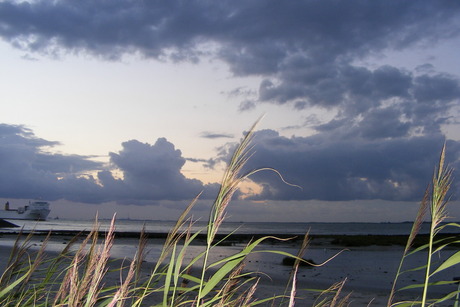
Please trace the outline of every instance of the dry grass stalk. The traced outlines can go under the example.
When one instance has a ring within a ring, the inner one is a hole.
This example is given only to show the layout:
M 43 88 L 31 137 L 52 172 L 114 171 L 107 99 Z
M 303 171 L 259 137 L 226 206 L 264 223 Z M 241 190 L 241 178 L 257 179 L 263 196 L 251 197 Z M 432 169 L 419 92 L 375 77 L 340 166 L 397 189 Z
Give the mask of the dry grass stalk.
M 24 258 L 28 258 L 27 264 L 31 263 L 30 262 L 28 254 L 29 244 L 32 238 L 32 232 L 28 234 L 21 244 L 21 238 L 23 233 L 23 229 L 21 229 L 16 239 L 9 257 L 7 264 L 7 269 L 3 273 L 0 279 L 0 285 L 2 288 L 11 283 L 15 277 L 24 270 L 23 266 L 25 261 Z
M 220 289 L 218 294 L 221 298 L 219 304 L 218 302 L 217 306 L 226 306 L 226 305 L 233 295 L 237 288 L 240 284 L 239 281 L 241 277 L 241 275 L 240 277 L 242 271 L 245 266 L 246 265 L 242 262 L 232 271 L 223 287 Z
M 135 278 L 136 282 L 138 282 L 140 278 L 141 268 L 146 256 L 146 248 L 148 243 L 148 239 L 146 234 L 145 231 L 145 224 L 144 224 L 141 230 L 138 246 L 134 259 L 135 267 L 134 269 L 135 273 Z
M 420 204 L 419 209 L 417 212 L 417 215 L 412 227 L 409 237 L 407 241 L 396 273 L 392 285 L 388 299 L 387 304 L 388 307 L 392 306 L 396 290 L 396 286 L 398 278 L 401 274 L 402 267 L 405 259 L 408 253 L 412 246 L 413 242 L 415 238 L 419 232 L 425 218 L 428 207 L 430 197 L 429 192 L 429 187 L 425 191 L 424 196 Z
M 341 298 L 340 295 L 346 282 L 346 279 L 337 284 L 337 287 L 336 292 L 329 306 L 332 307 L 337 306 L 339 307 L 348 305 L 348 301 L 351 294 L 348 294 Z
M 290 300 L 289 306 L 293 306 L 294 299 L 296 291 L 296 275 L 302 258 L 303 258 L 308 246 L 310 240 L 309 236 L 309 232 L 307 232 L 304 236 L 301 246 L 298 252 L 297 257 L 294 262 L 293 266 L 291 270 L 288 282 L 286 285 L 285 291 L 284 293 L 286 297 L 289 287 L 291 287 L 290 294 L 289 296 Z
M 110 251 L 113 245 L 115 225 L 115 215 L 112 219 L 108 232 L 105 237 L 104 242 L 102 249 L 98 249 L 97 253 L 92 253 L 90 258 L 89 269 L 84 276 L 90 276 L 89 280 L 89 289 L 88 287 L 86 302 L 87 302 L 86 306 L 92 306 L 97 302 L 98 295 L 101 290 L 100 284 L 103 278 L 107 271 L 107 263 L 109 259 L 110 255 Z
M 79 246 L 79 247 L 72 259 L 70 264 L 65 270 L 66 273 L 64 277 L 60 287 L 55 297 L 54 305 L 61 306 L 67 305 L 70 306 L 76 306 L 77 303 L 81 301 L 81 297 L 83 296 L 83 291 L 79 289 L 81 289 L 81 283 L 79 279 L 80 269 L 83 262 L 86 256 L 85 249 L 90 239 L 95 235 L 94 228 L 83 241 Z
M 35 258 L 29 266 L 29 272 L 23 282 L 21 287 L 19 288 L 19 292 L 20 291 L 24 290 L 24 288 L 29 282 L 32 277 L 32 274 L 37 271 L 37 270 L 43 262 L 44 260 L 44 253 L 48 242 L 50 238 L 50 233 L 48 233 L 48 234 L 45 239 L 44 239 L 40 248 L 37 252 Z
M 452 267 L 460 262 L 460 253 L 455 253 L 432 270 L 432 259 L 435 253 L 440 251 L 451 244 L 450 242 L 441 240 L 435 241 L 436 235 L 445 227 L 450 224 L 442 225 L 443 221 L 448 217 L 446 207 L 449 199 L 448 194 L 452 181 L 452 168 L 445 165 L 445 153 L 446 147 L 444 143 L 440 156 L 438 166 L 434 172 L 431 187 L 431 196 L 427 188 L 418 213 L 418 214 L 407 243 L 388 301 L 387 306 L 404 305 L 414 304 L 424 306 L 428 303 L 427 293 L 429 288 L 433 285 L 430 280 L 435 274 Z M 404 302 L 400 302 L 392 303 L 394 297 L 396 281 L 400 274 L 402 263 L 405 257 L 414 253 L 422 251 L 427 249 L 427 258 L 426 265 L 415 269 L 423 269 L 425 274 L 424 282 L 420 285 L 410 285 L 404 288 L 409 288 L 422 287 L 422 297 L 420 301 Z M 428 243 L 415 249 L 409 254 L 408 252 L 422 222 L 427 206 L 430 210 L 430 230 L 428 238 Z M 434 305 L 455 296 L 458 291 L 454 291 L 441 298 L 430 300 L 430 305 Z M 453 281 L 436 281 L 439 283 L 453 283 Z M 460 227 L 458 224 L 451 223 L 451 226 Z
M 234 151 L 230 162 L 223 176 L 218 194 L 211 209 L 207 229 L 207 244 L 203 261 L 203 266 L 198 296 L 197 300 L 200 305 L 203 298 L 202 293 L 206 270 L 208 263 L 208 257 L 216 234 L 225 217 L 226 209 L 231 199 L 238 188 L 240 183 L 252 173 L 244 175 L 240 175 L 241 170 L 252 154 L 250 151 L 252 147 L 250 145 L 257 125 L 259 121 L 257 121 L 251 128 Z
M 123 307 L 127 299 L 129 299 L 129 292 L 131 284 L 131 280 L 135 277 L 136 273 L 137 261 L 138 258 L 135 257 L 135 258 L 131 263 L 129 267 L 128 273 L 125 279 L 121 284 L 111 300 L 107 307 Z M 122 270 L 120 270 L 121 274 Z
M 250 306 L 257 288 L 258 287 L 259 279 L 257 279 L 255 283 L 251 286 L 249 290 L 248 290 L 243 303 L 241 306 Z
M 177 245 L 181 239 L 189 233 L 191 228 L 191 224 L 184 230 L 184 226 L 187 222 L 192 220 L 188 216 L 191 210 L 197 202 L 201 193 L 200 193 L 191 202 L 182 213 L 169 233 L 166 239 L 162 249 L 159 257 L 153 270 L 152 271 L 148 280 L 145 284 L 138 298 L 133 304 L 133 306 L 142 306 L 143 300 L 153 292 L 152 285 L 156 283 L 160 279 L 161 275 L 158 274 L 161 266 L 167 257 L 176 249 Z
M 114 216 L 104 240 L 102 248 L 98 248 L 97 244 L 98 234 L 98 230 L 97 219 L 93 229 L 81 244 L 79 248 L 72 259 L 71 263 L 66 270 L 66 274 L 58 291 L 55 298 L 55 305 L 62 306 L 79 306 L 83 304 L 85 306 L 95 306 L 102 287 L 101 282 L 103 277 L 107 271 L 107 265 L 110 255 L 110 251 L 113 244 L 115 224 L 115 216 Z M 89 240 L 91 243 L 87 252 L 85 250 Z M 80 278 L 80 272 L 84 266 L 82 274 Z
M 177 244 L 183 236 L 187 233 L 187 229 L 181 231 L 187 222 L 190 211 L 194 207 L 202 193 L 199 193 L 193 200 L 186 208 L 180 216 L 176 222 L 174 226 L 168 234 L 164 244 L 164 247 L 158 261 L 160 265 L 170 253 L 171 251 Z
M 294 307 L 295 303 L 296 289 L 297 278 L 297 274 L 300 262 L 298 262 L 294 265 L 294 269 L 292 272 L 293 277 L 292 278 L 292 283 L 291 290 L 289 298 L 289 307 Z
M 44 263 L 45 257 L 45 251 L 49 238 L 50 234 L 43 240 L 39 250 L 35 254 L 35 258 L 30 252 L 31 240 L 33 236 L 33 231 L 21 242 L 22 228 L 20 234 L 16 239 L 9 257 L 6 269 L 4 271 L 0 277 L 0 292 L 2 293 L 0 296 L 0 305 L 9 305 L 8 301 L 12 298 L 19 304 L 25 304 L 33 299 L 40 300 L 46 295 L 40 290 L 44 288 L 44 284 L 33 278 L 34 274 L 39 270 L 40 266 Z
M 348 302 L 351 294 L 348 294 L 341 298 L 340 295 L 343 289 L 344 284 L 345 284 L 347 279 L 345 277 L 345 279 L 332 285 L 331 287 L 323 291 L 319 297 L 318 300 L 322 297 L 323 297 L 321 301 L 319 302 L 315 302 L 314 306 L 317 307 L 335 307 L 348 306 Z M 334 294 L 331 299 L 328 295 L 331 293 L 335 293 Z
M 425 306 L 427 299 L 427 293 L 429 285 L 429 281 L 431 274 L 431 264 L 432 260 L 434 239 L 437 233 L 443 228 L 438 226 L 447 218 L 446 205 L 448 201 L 448 197 L 447 194 L 450 188 L 452 181 L 452 174 L 453 170 L 445 165 L 445 154 L 446 146 L 444 143 L 439 160 L 439 165 L 433 176 L 432 191 L 432 196 L 430 208 L 431 220 L 428 250 L 428 257 L 421 305 Z
M 447 194 L 450 188 L 452 181 L 452 174 L 453 170 L 445 166 L 445 143 L 440 156 L 439 166 L 435 173 L 433 177 L 432 192 L 432 198 L 430 210 L 431 216 L 432 229 L 435 230 L 436 235 L 440 229 L 438 226 L 448 217 L 446 210 L 446 205 L 448 201 Z

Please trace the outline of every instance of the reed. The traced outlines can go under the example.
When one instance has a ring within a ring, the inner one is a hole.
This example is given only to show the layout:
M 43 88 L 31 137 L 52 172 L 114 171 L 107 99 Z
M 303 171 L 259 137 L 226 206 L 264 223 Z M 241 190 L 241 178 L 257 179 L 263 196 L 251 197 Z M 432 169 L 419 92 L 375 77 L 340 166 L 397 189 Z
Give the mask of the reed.
M 455 284 L 458 281 L 450 280 L 434 280 L 439 272 L 452 268 L 460 262 L 460 252 L 457 252 L 441 263 L 435 263 L 433 260 L 435 254 L 460 242 L 456 237 L 444 237 L 437 240 L 437 236 L 445 227 L 453 227 L 458 228 L 460 225 L 455 223 L 443 223 L 448 216 L 447 209 L 447 205 L 450 198 L 449 191 L 452 181 L 452 175 L 453 169 L 445 164 L 445 155 L 446 147 L 444 143 L 440 156 L 438 165 L 435 169 L 431 185 L 426 191 L 422 201 L 399 266 L 388 301 L 388 306 L 432 306 L 442 303 L 459 295 L 459 290 L 453 291 L 439 298 L 429 298 L 428 296 L 430 287 L 435 287 L 441 285 Z M 403 291 L 407 289 L 421 288 L 421 293 L 420 300 L 406 301 L 393 303 L 397 280 L 406 271 L 402 271 L 403 263 L 407 258 L 416 253 L 426 252 L 427 258 L 425 266 L 409 269 L 408 271 L 424 270 L 424 279 L 423 283 L 410 285 L 398 290 Z M 430 230 L 427 243 L 417 248 L 411 250 L 412 244 L 417 234 L 421 224 L 427 211 L 429 211 Z M 458 306 L 458 299 L 454 305 Z

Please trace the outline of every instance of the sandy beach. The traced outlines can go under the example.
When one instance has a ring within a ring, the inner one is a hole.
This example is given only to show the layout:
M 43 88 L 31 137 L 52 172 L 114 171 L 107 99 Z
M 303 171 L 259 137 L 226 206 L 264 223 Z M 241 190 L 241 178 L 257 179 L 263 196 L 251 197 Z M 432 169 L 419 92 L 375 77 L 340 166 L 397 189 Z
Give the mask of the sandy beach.
M 317 242 L 309 247 L 304 257 L 312 260 L 318 264 L 326 261 L 338 253 L 341 253 L 321 267 L 300 267 L 297 276 L 297 300 L 296 306 L 312 306 L 319 294 L 305 289 L 326 289 L 335 283 L 346 280 L 342 295 L 350 294 L 350 306 L 386 306 L 388 296 L 402 252 L 402 246 L 372 246 L 347 248 L 322 242 Z M 255 296 L 261 298 L 283 293 L 292 268 L 282 264 L 283 255 L 267 253 L 262 250 L 282 250 L 293 254 L 297 253 L 297 244 L 291 243 L 276 244 L 270 243 L 260 245 L 257 252 L 247 257 L 245 272 L 256 272 L 251 275 L 261 277 Z M 132 259 L 136 250 L 138 240 L 134 238 L 117 238 L 112 249 L 111 257 L 115 259 Z M 148 275 L 162 248 L 163 239 L 149 239 L 147 250 L 146 262 L 143 267 L 143 275 Z M 0 239 L 0 268 L 4 269 L 15 239 L 16 235 L 1 234 Z M 210 261 L 214 262 L 239 251 L 245 246 L 242 242 L 228 246 L 218 246 L 213 249 Z M 67 236 L 52 236 L 46 250 L 52 255 L 62 250 L 71 238 Z M 398 288 L 422 281 L 423 275 L 419 272 L 413 272 L 402 275 L 398 282 Z M 397 293 L 396 300 L 415 299 L 420 296 L 421 290 L 411 290 Z M 425 255 L 421 253 L 407 260 L 407 267 L 415 267 L 423 264 L 425 260 Z M 456 289 L 456 285 L 452 285 L 437 289 L 432 286 L 430 295 L 440 296 Z M 190 260 L 204 248 L 201 244 L 189 246 L 185 261 Z M 42 245 L 43 236 L 36 236 L 31 243 L 31 250 L 37 249 Z M 441 276 L 444 280 L 451 280 L 460 273 L 455 271 L 451 271 Z M 118 284 L 119 276 L 107 276 L 106 284 Z M 446 251 L 438 257 L 446 258 L 452 252 Z M 111 265 L 122 265 L 119 260 Z M 453 302 L 447 302 L 444 306 L 451 306 Z

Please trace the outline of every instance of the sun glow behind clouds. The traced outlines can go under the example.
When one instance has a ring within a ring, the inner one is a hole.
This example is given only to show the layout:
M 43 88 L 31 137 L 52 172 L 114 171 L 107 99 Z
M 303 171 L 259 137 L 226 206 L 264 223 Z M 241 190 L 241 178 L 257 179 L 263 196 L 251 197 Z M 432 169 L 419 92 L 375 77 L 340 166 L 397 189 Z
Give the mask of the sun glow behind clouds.
M 258 184 L 251 180 L 245 180 L 241 185 L 240 190 L 243 195 L 242 194 L 242 199 L 244 200 L 256 195 L 258 195 L 262 192 L 263 188 Z

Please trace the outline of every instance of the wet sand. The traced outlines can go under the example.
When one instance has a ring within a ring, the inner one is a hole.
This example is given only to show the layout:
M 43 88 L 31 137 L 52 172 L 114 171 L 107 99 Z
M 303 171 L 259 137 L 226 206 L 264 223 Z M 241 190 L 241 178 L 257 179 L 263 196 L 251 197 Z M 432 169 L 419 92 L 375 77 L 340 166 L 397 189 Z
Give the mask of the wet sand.
M 346 280 L 342 294 L 350 294 L 350 306 L 385 306 L 402 252 L 402 246 L 379 246 L 373 245 L 361 247 L 347 247 L 331 244 L 331 239 L 322 239 L 312 243 L 303 258 L 311 259 L 318 264 L 324 262 L 338 253 L 341 253 L 321 267 L 300 267 L 297 276 L 297 293 L 298 297 L 296 306 L 312 306 L 319 294 L 305 289 L 326 289 L 335 283 Z M 251 276 L 259 276 L 260 280 L 255 297 L 264 298 L 283 293 L 291 271 L 291 267 L 283 265 L 283 255 L 267 253 L 262 250 L 280 250 L 291 253 L 296 255 L 299 242 L 281 243 L 272 241 L 261 245 L 254 254 L 250 255 L 246 262 L 245 272 L 254 272 Z M 130 260 L 134 256 L 138 242 L 137 238 L 123 237 L 117 237 L 111 253 L 112 258 Z M 148 275 L 162 248 L 163 238 L 150 238 L 148 242 L 146 261 L 143 267 L 144 277 Z M 238 252 L 246 245 L 238 240 L 226 246 L 218 246 L 213 249 L 211 255 L 211 262 L 217 261 Z M 16 236 L 3 233 L 0 237 L 0 269 L 4 269 Z M 60 234 L 52 236 L 46 250 L 51 255 L 62 250 L 72 237 Z M 398 283 L 398 288 L 423 281 L 423 274 L 415 272 L 403 274 Z M 407 268 L 422 265 L 426 256 L 422 253 L 406 259 Z M 415 299 L 419 296 L 420 290 L 411 290 L 396 294 L 396 301 L 408 299 Z M 202 244 L 196 244 L 189 247 L 185 261 L 191 259 L 205 248 Z M 456 285 L 452 285 L 430 291 L 432 295 L 440 296 L 456 289 Z M 447 272 L 440 277 L 445 280 L 452 280 L 455 276 L 459 276 L 460 272 L 454 270 Z M 38 249 L 41 245 L 44 237 L 39 235 L 34 237 L 31 248 Z M 107 276 L 106 284 L 119 284 L 119 275 Z M 446 258 L 455 251 L 444 251 L 439 257 Z M 114 266 L 121 266 L 121 261 L 111 263 Z M 453 305 L 451 301 L 444 306 Z

